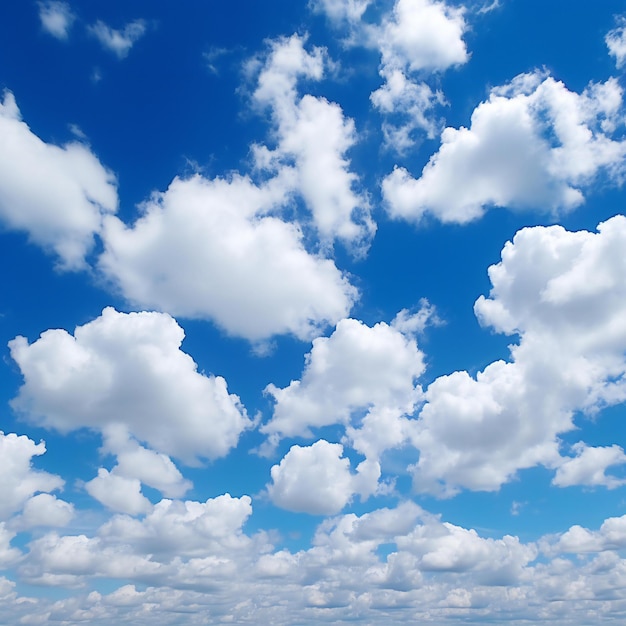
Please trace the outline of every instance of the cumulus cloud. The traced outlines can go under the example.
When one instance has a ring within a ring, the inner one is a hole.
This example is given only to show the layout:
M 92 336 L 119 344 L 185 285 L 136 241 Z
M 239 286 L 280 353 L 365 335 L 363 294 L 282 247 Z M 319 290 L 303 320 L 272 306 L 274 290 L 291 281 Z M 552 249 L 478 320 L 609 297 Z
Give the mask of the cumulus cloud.
M 118 199 L 115 176 L 102 165 L 88 147 L 74 141 L 61 147 L 41 141 L 22 119 L 13 94 L 7 90 L 0 105 L 0 219 L 7 228 L 27 233 L 31 241 L 57 254 L 63 267 L 71 269 L 83 268 L 85 255 L 92 249 L 95 234 L 99 233 L 103 216 L 116 212 Z
M 565 487 L 578 485 L 587 486 L 603 486 L 612 489 L 626 484 L 626 480 L 605 474 L 609 467 L 626 464 L 626 456 L 623 449 L 616 445 L 604 447 L 588 447 L 583 442 L 579 442 L 572 447 L 577 456 L 565 458 L 563 464 L 558 467 L 552 483 L 558 486 Z
M 351 24 L 358 23 L 368 7 L 371 3 L 371 0 L 310 0 L 309 5 L 313 11 L 325 14 L 327 18 L 337 25 L 341 25 L 346 22 Z
M 357 141 L 354 121 L 345 118 L 340 106 L 325 99 L 307 94 L 300 97 L 297 91 L 297 84 L 300 79 L 320 80 L 324 74 L 325 54 L 321 48 L 314 48 L 310 53 L 304 49 L 305 40 L 294 34 L 291 38 L 274 41 L 258 75 L 258 85 L 252 97 L 257 104 L 271 109 L 275 127 L 276 146 L 272 151 L 265 146 L 255 146 L 254 154 L 257 167 L 274 171 L 287 167 L 293 167 L 295 190 L 304 199 L 323 244 L 329 245 L 335 239 L 341 240 L 358 253 L 366 250 L 375 231 L 375 225 L 370 216 L 369 202 L 365 194 L 357 191 L 358 176 L 349 170 L 350 163 L 345 154 Z
M 20 529 L 38 527 L 64 527 L 73 519 L 75 511 L 73 504 L 64 501 L 49 493 L 40 493 L 30 498 L 25 504 L 21 514 L 17 521 L 17 525 Z
M 626 60 L 626 19 L 622 17 L 618 19 L 618 25 L 606 35 L 605 40 L 607 46 L 609 50 L 609 54 L 615 58 L 615 62 L 618 69 L 623 67 Z
M 340 321 L 330 337 L 321 337 L 314 340 L 301 379 L 293 381 L 281 390 L 271 383 L 265 390 L 275 401 L 272 419 L 260 429 L 275 441 L 283 437 L 312 436 L 312 429 L 334 424 L 350 425 L 352 415 L 377 414 L 370 420 L 378 420 L 382 429 L 387 425 L 387 434 L 380 433 L 385 442 L 395 430 L 391 425 L 403 415 L 412 413 L 422 391 L 416 385 L 416 380 L 424 371 L 423 355 L 414 338 L 383 322 L 370 327 L 357 320 L 348 318 Z M 366 452 L 365 442 L 357 450 L 376 456 L 374 451 L 378 446 L 373 439 Z
M 20 511 L 32 496 L 40 492 L 49 492 L 62 488 L 64 481 L 58 476 L 42 471 L 33 469 L 32 464 L 33 457 L 44 455 L 46 450 L 44 442 L 36 443 L 24 435 L 19 436 L 14 433 L 6 434 L 0 430 L 0 520 L 6 520 L 14 513 Z M 38 504 L 42 504 L 42 500 L 30 504 L 31 513 Z
M 266 214 L 285 201 L 285 185 L 279 179 L 258 187 L 246 177 L 234 176 L 231 180 L 194 177 L 187 180 L 175 179 L 165 193 L 157 194 L 144 205 L 142 215 L 131 228 L 113 216 L 105 222 L 104 233 L 105 250 L 99 262 L 104 273 L 117 283 L 126 297 L 141 306 L 163 310 L 177 316 L 210 319 L 229 333 L 260 341 L 277 334 L 290 333 L 303 339 L 314 336 L 329 323 L 334 323 L 346 315 L 357 296 L 357 291 L 331 260 L 310 254 L 304 249 L 302 231 L 296 225 Z
M 519 343 L 511 347 L 511 361 L 496 361 L 473 377 L 463 370 L 436 379 L 424 393 L 427 401 L 420 413 L 414 441 L 421 454 L 414 468 L 416 488 L 449 496 L 461 488 L 494 490 L 514 476 L 517 470 L 541 464 L 557 469 L 555 484 L 565 485 L 577 479 L 583 484 L 614 485 L 602 471 L 616 462 L 621 463 L 623 452 L 615 448 L 601 449 L 579 448 L 579 457 L 561 459 L 558 435 L 572 429 L 574 412 L 593 414 L 603 407 L 626 400 L 626 310 L 626 288 L 623 250 L 626 245 L 626 218 L 617 216 L 599 225 L 598 232 L 570 232 L 559 226 L 524 228 L 503 249 L 501 262 L 488 270 L 492 285 L 489 298 L 480 297 L 474 307 L 480 323 L 502 333 L 520 335 Z
M 443 222 L 465 223 L 480 218 L 490 206 L 517 209 L 537 208 L 554 212 L 573 209 L 584 201 L 583 189 L 603 173 L 620 182 L 626 142 L 611 138 L 617 127 L 623 123 L 622 90 L 615 79 L 590 85 L 580 94 L 568 90 L 563 83 L 536 72 L 518 76 L 509 84 L 492 90 L 489 98 L 473 111 L 470 128 L 446 128 L 441 135 L 442 145 L 424 168 L 420 178 L 416 179 L 404 168 L 397 168 L 383 180 L 382 191 L 390 216 L 418 222 L 427 214 Z
M 365 461 L 357 468 L 357 474 L 350 473 L 350 461 L 343 456 L 343 446 L 322 439 L 305 448 L 295 444 L 280 462 L 271 468 L 272 483 L 268 484 L 268 492 L 275 505 L 288 510 L 318 515 L 335 515 L 349 503 L 356 491 L 364 498 L 375 492 L 380 472 L 379 464 L 372 464 Z
M 97 477 L 85 484 L 86 491 L 94 498 L 112 510 L 133 515 L 149 512 L 152 507 L 151 503 L 141 492 L 141 482 L 135 478 L 127 478 L 110 472 L 103 468 L 99 468 Z
M 114 53 L 120 60 L 127 56 L 134 45 L 146 32 L 146 24 L 144 20 L 139 19 L 127 24 L 120 30 L 112 28 L 99 19 L 95 24 L 89 26 L 89 31 L 100 43 L 102 47 Z
M 126 429 L 129 434 L 163 454 L 172 455 L 192 464 L 199 457 L 212 459 L 226 455 L 237 444 L 239 436 L 251 423 L 237 396 L 228 393 L 226 381 L 222 377 L 199 374 L 194 359 L 179 349 L 185 332 L 169 314 L 149 312 L 125 314 L 108 307 L 97 319 L 75 329 L 74 336 L 61 329 L 45 331 L 32 345 L 23 336 L 10 341 L 11 354 L 24 376 L 24 383 L 13 403 L 14 407 L 36 423 L 65 432 L 85 427 L 106 432 L 111 428 Z M 131 480 L 146 476 L 135 470 L 136 455 L 150 458 L 153 465 L 163 464 L 164 471 L 153 483 L 166 487 L 169 480 L 172 487 L 178 482 L 166 459 L 143 452 L 131 443 L 129 448 L 116 448 L 124 474 Z
M 39 17 L 44 30 L 57 39 L 64 40 L 68 38 L 69 32 L 76 18 L 68 3 L 60 1 L 49 0 L 44 2 L 39 2 Z

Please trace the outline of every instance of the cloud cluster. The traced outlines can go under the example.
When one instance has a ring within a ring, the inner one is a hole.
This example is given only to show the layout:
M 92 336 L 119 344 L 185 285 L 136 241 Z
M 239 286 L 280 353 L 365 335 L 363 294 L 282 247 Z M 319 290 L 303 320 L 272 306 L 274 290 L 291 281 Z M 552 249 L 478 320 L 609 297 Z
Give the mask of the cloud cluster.
M 443 222 L 464 223 L 480 218 L 490 207 L 550 210 L 554 213 L 571 209 L 584 202 L 583 189 L 603 173 L 620 182 L 622 173 L 626 141 L 611 136 L 623 123 L 622 90 L 617 80 L 611 79 L 603 83 L 592 83 L 580 94 L 568 90 L 564 84 L 540 72 L 519 75 L 509 84 L 491 90 L 489 99 L 473 110 L 470 128 L 446 128 L 441 135 L 442 144 L 416 180 L 406 169 L 398 167 L 383 180 L 382 191 L 390 217 L 419 222 L 428 214 Z
M 114 29 L 101 20 L 99 20 L 88 28 L 89 32 L 99 41 L 103 48 L 110 51 L 120 59 L 124 59 L 129 53 L 134 44 L 146 33 L 146 24 L 144 20 L 139 19 L 125 25 L 122 30 Z
M 35 422 L 66 433 L 84 427 L 108 433 L 113 429 L 125 431 L 163 454 L 175 456 L 190 464 L 198 458 L 214 459 L 225 455 L 237 444 L 240 433 L 252 424 L 237 396 L 228 393 L 226 381 L 222 377 L 200 374 L 192 358 L 179 349 L 185 333 L 173 318 L 163 313 L 145 312 L 125 314 L 108 307 L 98 319 L 76 328 L 73 335 L 62 329 L 45 331 L 32 345 L 23 336 L 10 341 L 11 354 L 24 376 L 24 383 L 13 403 L 14 408 Z M 122 468 L 137 467 L 132 455 L 142 455 L 153 467 L 168 460 L 145 452 L 132 443 L 124 443 L 124 433 L 121 440 L 108 444 L 119 457 Z M 142 478 L 136 471 L 120 469 L 126 480 Z M 163 486 L 161 478 L 151 484 Z
M 413 440 L 421 455 L 414 469 L 417 489 L 450 495 L 460 488 L 494 490 L 514 476 L 517 470 L 541 464 L 558 469 L 554 483 L 563 487 L 576 484 L 615 486 L 619 483 L 603 474 L 607 467 L 625 462 L 620 448 L 589 448 L 580 443 L 575 449 L 577 457 L 560 457 L 558 434 L 572 430 L 576 412 L 594 414 L 603 407 L 626 399 L 626 309 L 626 283 L 622 250 L 626 244 L 626 218 L 619 215 L 599 225 L 597 234 L 586 231 L 570 232 L 559 226 L 524 228 L 503 249 L 501 262 L 489 268 L 492 289 L 488 298 L 481 296 L 474 306 L 480 323 L 502 333 L 519 335 L 519 344 L 511 346 L 511 361 L 496 361 L 473 377 L 463 370 L 436 379 L 425 392 L 426 403 L 419 414 L 418 432 Z
M 299 96 L 296 87 L 299 79 L 321 80 L 326 65 L 324 51 L 318 47 L 307 53 L 304 47 L 305 39 L 296 35 L 272 42 L 270 51 L 258 74 L 258 84 L 252 99 L 260 106 L 270 108 L 275 126 L 276 146 L 272 151 L 265 146 L 255 146 L 254 154 L 257 167 L 277 171 L 289 166 L 293 168 L 295 189 L 304 200 L 312 215 L 313 223 L 324 246 L 338 238 L 358 253 L 366 250 L 375 231 L 375 225 L 370 216 L 369 202 L 365 194 L 355 191 L 359 178 L 349 170 L 350 163 L 346 156 L 347 151 L 356 143 L 356 133 L 353 120 L 346 119 L 340 106 L 325 99 L 307 94 Z
M 55 38 L 62 40 L 67 40 L 71 28 L 76 18 L 68 3 L 62 1 L 52 0 L 39 2 L 39 15 L 43 29 Z

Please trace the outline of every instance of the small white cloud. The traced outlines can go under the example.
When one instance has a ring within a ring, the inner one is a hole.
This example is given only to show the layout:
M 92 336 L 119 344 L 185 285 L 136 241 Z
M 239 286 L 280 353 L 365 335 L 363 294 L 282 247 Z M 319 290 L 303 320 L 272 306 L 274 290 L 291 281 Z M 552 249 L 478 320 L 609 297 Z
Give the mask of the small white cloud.
M 617 125 L 623 124 L 622 89 L 615 79 L 588 86 L 581 95 L 570 91 L 561 83 L 540 73 L 520 75 L 509 84 L 492 90 L 489 100 L 480 104 L 473 112 L 470 128 L 446 128 L 441 135 L 442 145 L 423 170 L 420 179 L 414 179 L 405 168 L 397 168 L 383 181 L 382 191 L 390 216 L 418 222 L 428 213 L 443 222 L 465 223 L 477 219 L 491 206 L 519 209 L 535 208 L 555 212 L 572 209 L 584 201 L 583 188 L 591 183 L 601 171 L 621 181 L 626 142 L 610 138 Z
M 21 515 L 18 520 L 19 529 L 38 527 L 62 527 L 67 525 L 71 521 L 74 516 L 74 505 L 59 499 L 55 496 L 47 493 L 39 493 L 28 500 L 25 504 Z
M 623 67 L 626 60 L 626 18 L 621 17 L 617 19 L 618 25 L 606 35 L 605 40 L 607 46 L 609 50 L 609 54 L 615 58 L 615 62 L 618 69 Z
M 141 484 L 139 480 L 134 478 L 128 478 L 109 472 L 103 468 L 99 468 L 97 477 L 85 484 L 86 491 L 94 498 L 112 510 L 133 515 L 149 512 L 152 508 L 152 504 L 141 492 Z
M 62 1 L 51 0 L 39 2 L 39 15 L 43 29 L 51 35 L 60 40 L 67 40 L 69 32 L 76 18 L 68 3 Z
M 621 447 L 617 445 L 602 447 L 589 447 L 581 441 L 571 447 L 577 456 L 573 457 L 565 457 L 562 464 L 558 467 L 552 483 L 560 487 L 577 486 L 604 486 L 611 490 L 626 484 L 626 479 L 619 479 L 614 476 L 607 475 L 606 471 L 609 467 L 626 464 L 626 455 Z
M 350 460 L 343 457 L 343 445 L 334 444 L 322 439 L 307 447 L 293 445 L 279 464 L 271 468 L 272 483 L 267 486 L 270 497 L 277 506 L 295 512 L 303 512 L 316 515 L 332 515 L 338 513 L 351 499 L 354 492 L 353 477 L 350 471 Z
M 32 457 L 43 455 L 46 450 L 44 442 L 37 444 L 26 436 L 13 433 L 5 434 L 0 430 L 0 520 L 6 520 L 14 513 L 19 512 L 36 492 L 50 492 L 61 488 L 65 482 L 59 477 L 46 472 L 32 469 Z M 31 509 L 39 504 L 46 502 L 39 499 L 38 503 L 29 505 Z
M 144 20 L 139 19 L 125 25 L 123 29 L 119 30 L 112 28 L 100 20 L 89 27 L 89 32 L 96 37 L 103 47 L 117 55 L 119 59 L 125 58 L 129 53 L 134 44 L 146 33 L 146 24 Z

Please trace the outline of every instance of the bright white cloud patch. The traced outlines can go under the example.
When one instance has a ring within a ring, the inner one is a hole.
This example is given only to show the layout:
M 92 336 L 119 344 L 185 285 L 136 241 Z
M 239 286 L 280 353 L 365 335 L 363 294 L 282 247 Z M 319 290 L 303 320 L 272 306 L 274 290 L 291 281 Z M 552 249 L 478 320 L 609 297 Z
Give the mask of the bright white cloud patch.
M 305 250 L 299 226 L 266 214 L 285 201 L 284 186 L 279 179 L 259 188 L 246 177 L 235 176 L 230 180 L 218 179 L 210 180 L 196 176 L 187 180 L 175 179 L 165 193 L 155 195 L 143 208 L 143 214 L 131 228 L 114 217 L 106 221 L 104 233 L 106 249 L 100 260 L 101 269 L 119 284 L 126 298 L 143 306 L 165 310 L 176 316 L 211 319 L 229 333 L 260 341 L 276 334 L 291 333 L 301 338 L 313 337 L 328 323 L 334 323 L 346 315 L 358 293 L 330 260 L 310 254 Z
M 0 430 L 0 520 L 6 520 L 12 514 L 21 510 L 34 494 L 41 492 L 48 492 L 59 489 L 65 484 L 60 477 L 32 468 L 32 458 L 45 454 L 46 448 L 43 442 L 37 444 L 29 438 L 23 435 L 19 436 L 14 433 L 5 434 Z M 38 506 L 31 503 L 30 508 Z
M 63 40 L 67 39 L 70 30 L 76 18 L 68 3 L 60 1 L 51 0 L 39 3 L 39 15 L 43 29 L 51 35 L 58 39 Z
M 623 123 L 622 90 L 615 79 L 590 85 L 580 94 L 568 90 L 564 84 L 539 73 L 520 75 L 509 84 L 492 90 L 488 101 L 482 103 L 473 111 L 470 128 L 446 128 L 441 135 L 442 145 L 423 170 L 420 178 L 414 179 L 405 168 L 397 168 L 383 181 L 382 192 L 391 217 L 418 222 L 427 214 L 445 222 L 465 223 L 478 218 L 491 206 L 516 209 L 537 208 L 554 212 L 572 209 L 584 201 L 583 188 L 591 183 L 602 171 L 619 182 L 622 173 L 626 142 L 612 138 L 613 131 Z
M 268 485 L 268 492 L 275 505 L 288 510 L 319 515 L 330 515 L 338 513 L 352 498 L 356 491 L 366 497 L 375 491 L 380 473 L 379 466 L 364 462 L 357 469 L 357 474 L 351 474 L 349 459 L 343 457 L 343 445 L 334 444 L 322 439 L 307 447 L 293 446 L 278 465 L 274 465 L 271 470 L 272 483 Z
M 561 460 L 557 434 L 573 429 L 573 412 L 596 413 L 601 407 L 625 401 L 626 395 L 626 269 L 623 251 L 626 247 L 626 218 L 619 216 L 599 225 L 597 234 L 585 231 L 569 232 L 559 226 L 522 229 L 502 251 L 502 261 L 488 270 L 493 285 L 489 298 L 479 297 L 474 308 L 481 323 L 499 332 L 520 335 L 520 343 L 511 348 L 512 361 L 495 361 L 474 378 L 464 371 L 435 379 L 426 392 L 427 405 L 421 410 L 415 444 L 420 450 L 420 458 L 414 469 L 417 488 L 450 495 L 460 488 L 494 490 L 515 475 L 517 470 L 539 464 L 558 469 L 554 484 L 617 485 L 603 473 L 607 466 L 624 462 L 620 448 L 580 448 L 578 458 Z
M 133 515 L 149 512 L 152 507 L 151 503 L 141 492 L 141 482 L 135 478 L 128 478 L 109 472 L 102 467 L 95 478 L 85 484 L 86 491 L 94 498 L 112 510 Z
M 626 19 L 622 16 L 618 21 L 618 25 L 606 35 L 605 40 L 607 46 L 609 50 L 610 55 L 614 57 L 617 68 L 622 68 L 626 60 Z
M 606 474 L 607 469 L 613 466 L 626 464 L 626 456 L 623 449 L 616 445 L 604 447 L 588 447 L 583 442 L 579 442 L 572 447 L 577 456 L 570 458 L 565 458 L 563 463 L 557 470 L 552 483 L 558 486 L 565 487 L 578 485 L 587 486 L 605 486 L 610 489 L 616 488 L 626 483 L 626 480 L 617 478 Z
M 48 493 L 40 493 L 30 498 L 25 504 L 21 515 L 18 520 L 17 526 L 21 529 L 25 528 L 42 527 L 64 527 L 71 521 L 74 516 L 74 507 L 71 503 L 63 501 Z
M 278 171 L 286 167 L 293 167 L 297 193 L 303 197 L 312 214 L 314 224 L 323 243 L 328 244 L 339 238 L 359 253 L 366 250 L 375 231 L 375 225 L 370 216 L 369 202 L 365 194 L 355 191 L 359 178 L 350 171 L 346 153 L 357 141 L 353 120 L 345 119 L 340 106 L 325 99 L 309 95 L 299 96 L 296 87 L 299 79 L 321 80 L 324 72 L 325 56 L 321 49 L 315 48 L 309 53 L 304 48 L 304 39 L 295 35 L 290 38 L 278 40 L 272 44 L 270 53 L 258 76 L 258 86 L 253 96 L 257 103 L 271 108 L 276 128 L 275 132 L 277 145 L 273 151 L 264 146 L 255 146 L 254 153 L 257 167 Z
M 43 141 L 23 122 L 13 94 L 7 90 L 0 105 L 0 219 L 7 228 L 26 232 L 33 242 L 57 254 L 63 267 L 76 270 L 84 265 L 84 257 L 92 248 L 94 235 L 100 231 L 103 215 L 115 212 L 117 207 L 116 181 L 114 175 L 103 166 L 86 145 L 73 142 L 60 147 Z
M 126 428 L 130 434 L 161 452 L 192 463 L 197 457 L 214 458 L 224 456 L 235 446 L 242 431 L 251 425 L 237 396 L 228 393 L 226 382 L 222 377 L 201 375 L 191 357 L 179 349 L 185 333 L 168 314 L 146 312 L 124 314 L 107 307 L 99 318 L 76 329 L 73 336 L 64 330 L 48 330 L 31 345 L 23 336 L 10 341 L 11 355 L 20 367 L 25 381 L 12 405 L 35 422 L 66 432 L 84 427 L 105 431 L 112 426 Z M 133 466 L 133 448 L 129 450 L 119 449 L 122 467 Z M 129 480 L 138 478 L 139 474 L 131 471 Z M 135 448 L 134 454 L 143 454 Z
M 382 322 L 370 327 L 355 319 L 345 319 L 340 321 L 330 337 L 314 339 L 311 351 L 306 358 L 306 365 L 301 380 L 292 381 L 286 388 L 280 389 L 271 383 L 266 390 L 276 401 L 272 418 L 261 430 L 274 438 L 312 435 L 311 429 L 334 424 L 348 425 L 354 413 L 376 412 L 380 415 L 385 414 L 389 420 L 404 414 L 411 414 L 421 393 L 415 381 L 424 371 L 423 353 L 418 349 L 415 339 Z
M 112 28 L 100 20 L 88 28 L 91 34 L 96 37 L 102 46 L 116 55 L 120 60 L 127 56 L 134 45 L 146 32 L 146 24 L 144 20 L 139 19 L 127 24 L 120 30 Z

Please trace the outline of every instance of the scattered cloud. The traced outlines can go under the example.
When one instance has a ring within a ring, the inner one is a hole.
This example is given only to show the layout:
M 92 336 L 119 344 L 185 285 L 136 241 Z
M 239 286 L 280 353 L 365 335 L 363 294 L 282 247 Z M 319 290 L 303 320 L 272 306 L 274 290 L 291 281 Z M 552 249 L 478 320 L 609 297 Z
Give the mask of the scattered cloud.
M 616 67 L 619 69 L 623 67 L 626 60 L 626 20 L 623 16 L 617 19 L 617 26 L 606 35 L 605 40 L 607 46 L 609 50 L 609 54 L 615 58 Z
M 39 10 L 39 17 L 44 30 L 54 37 L 60 40 L 68 40 L 69 32 L 76 18 L 76 16 L 67 2 L 52 0 L 38 2 Z
M 304 247 L 302 232 L 298 225 L 267 214 L 278 209 L 284 204 L 291 182 L 278 178 L 260 186 L 255 185 L 249 178 L 235 175 L 229 180 L 219 178 L 210 180 L 197 175 L 187 180 L 175 179 L 166 192 L 154 195 L 143 207 L 143 215 L 130 227 L 113 217 L 105 222 L 103 236 L 106 249 L 99 262 L 101 270 L 119 285 L 127 299 L 144 307 L 157 308 L 182 317 L 210 319 L 227 332 L 258 342 L 277 334 L 289 333 L 304 339 L 315 336 L 329 323 L 334 323 L 346 315 L 358 295 L 356 290 L 330 259 L 308 253 Z
M 623 125 L 622 90 L 616 79 L 590 85 L 580 94 L 568 90 L 564 84 L 539 72 L 517 76 L 510 84 L 492 90 L 488 101 L 482 103 L 473 111 L 470 128 L 446 128 L 441 135 L 442 145 L 424 168 L 420 178 L 414 179 L 405 168 L 397 168 L 383 180 L 382 190 L 390 217 L 419 222 L 428 214 L 443 222 L 465 223 L 480 218 L 491 206 L 518 209 L 538 208 L 556 213 L 573 209 L 584 201 L 583 190 L 603 171 L 619 183 L 622 173 L 626 141 L 610 137 L 619 125 Z
M 222 377 L 199 374 L 194 359 L 179 349 L 185 332 L 169 314 L 146 312 L 124 314 L 107 307 L 97 319 L 75 329 L 74 335 L 60 329 L 46 331 L 32 345 L 22 336 L 10 341 L 11 355 L 20 368 L 25 381 L 12 405 L 30 420 L 65 433 L 85 427 L 109 434 L 115 428 L 119 440 L 119 430 L 127 430 L 123 437 L 132 436 L 147 443 L 159 453 L 175 456 L 190 464 L 201 458 L 213 459 L 224 456 L 237 444 L 240 433 L 252 425 L 237 396 L 228 393 L 226 381 Z M 133 443 L 109 440 L 108 444 L 119 456 L 121 468 L 116 473 L 118 486 L 143 476 L 134 469 L 137 455 L 147 458 L 152 465 L 165 464 L 165 474 L 172 474 L 166 458 L 144 452 Z M 104 480 L 115 480 L 106 477 L 94 484 L 104 487 Z M 163 484 L 163 474 L 151 484 Z
M 138 19 L 127 24 L 120 30 L 112 28 L 102 21 L 99 20 L 88 28 L 89 32 L 99 41 L 103 48 L 112 52 L 120 59 L 124 59 L 129 53 L 134 44 L 145 34 L 147 29 L 146 23 L 143 19 Z
M 578 484 L 616 486 L 615 481 L 603 473 L 608 466 L 623 462 L 623 452 L 618 448 L 577 448 L 579 457 L 560 457 L 558 434 L 574 429 L 574 412 L 593 414 L 626 398 L 626 310 L 626 286 L 622 249 L 626 244 L 626 218 L 619 215 L 599 225 L 597 234 L 585 231 L 571 232 L 560 226 L 524 228 L 503 249 L 501 262 L 488 270 L 492 285 L 489 298 L 479 297 L 474 308 L 480 323 L 502 333 L 519 336 L 519 343 L 511 347 L 511 361 L 496 361 L 473 377 L 463 370 L 438 378 L 428 387 L 413 441 L 421 455 L 413 469 L 416 489 L 451 496 L 460 489 L 495 490 L 515 476 L 518 470 L 542 464 L 557 469 L 555 485 Z
M 34 133 L 22 119 L 13 94 L 6 90 L 0 106 L 0 142 L 3 147 L 0 151 L 0 219 L 7 228 L 27 233 L 31 241 L 56 254 L 62 267 L 75 270 L 85 267 L 85 257 L 92 248 L 95 234 L 100 232 L 103 216 L 116 212 L 118 202 L 116 180 L 112 172 L 105 168 L 87 146 L 78 142 L 71 142 L 61 147 L 45 142 Z

